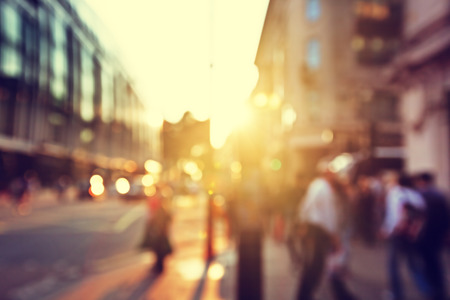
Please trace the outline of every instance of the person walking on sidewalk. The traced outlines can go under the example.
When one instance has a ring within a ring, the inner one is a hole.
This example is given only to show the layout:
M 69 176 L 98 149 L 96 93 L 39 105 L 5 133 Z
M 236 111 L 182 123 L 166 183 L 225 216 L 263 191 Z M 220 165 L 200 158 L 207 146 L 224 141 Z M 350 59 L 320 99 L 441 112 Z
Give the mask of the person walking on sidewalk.
M 337 175 L 328 169 L 328 164 L 319 166 L 320 176 L 312 181 L 308 187 L 304 201 L 300 208 L 300 233 L 302 241 L 302 250 L 303 264 L 297 296 L 297 300 L 309 300 L 314 299 L 314 295 L 318 288 L 327 265 L 327 261 L 331 261 L 335 264 L 329 266 L 327 271 L 335 300 L 351 300 L 356 299 L 347 288 L 343 279 L 344 271 L 345 252 L 346 248 L 343 243 L 343 237 L 345 234 L 344 220 L 346 211 L 345 206 L 345 198 L 342 185 L 338 181 Z
M 145 248 L 149 248 L 154 251 L 156 257 L 155 270 L 159 273 L 163 272 L 164 268 L 164 261 L 166 256 L 172 253 L 172 247 L 169 238 L 169 231 L 172 218 L 169 209 L 170 206 L 169 201 L 162 193 L 163 186 L 159 185 L 156 188 L 156 193 L 148 199 L 149 214 L 149 218 L 146 230 L 146 235 L 142 246 Z
M 385 179 L 387 192 L 385 201 L 386 207 L 385 218 L 381 230 L 382 237 L 386 238 L 388 242 L 388 276 L 393 300 L 401 300 L 405 299 L 400 271 L 400 260 L 405 259 L 407 263 L 412 276 L 419 290 L 426 296 L 430 294 L 430 288 L 423 271 L 423 261 L 420 255 L 416 240 L 417 230 L 414 228 L 419 228 L 417 219 L 421 219 L 421 217 L 413 217 L 424 213 L 426 209 L 426 204 L 424 199 L 419 193 L 412 189 L 412 182 L 410 177 L 405 175 L 400 175 L 396 173 L 388 173 Z
M 424 198 L 427 206 L 426 220 L 421 235 L 417 241 L 419 252 L 424 262 L 425 271 L 425 275 L 430 285 L 431 291 L 430 299 L 435 300 L 440 300 L 447 299 L 446 296 L 444 264 L 442 260 L 442 256 L 445 240 L 448 236 L 450 227 L 450 213 L 446 197 L 443 193 L 434 186 L 434 178 L 432 174 L 427 172 L 423 172 L 415 176 L 415 186 Z

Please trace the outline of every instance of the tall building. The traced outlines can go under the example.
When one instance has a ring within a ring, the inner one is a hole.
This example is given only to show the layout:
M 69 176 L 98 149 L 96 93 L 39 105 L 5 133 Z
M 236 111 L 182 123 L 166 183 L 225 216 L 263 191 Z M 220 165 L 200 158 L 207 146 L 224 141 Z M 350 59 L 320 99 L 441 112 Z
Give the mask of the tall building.
M 131 78 L 114 54 L 108 39 L 102 39 L 104 33 L 98 25 L 95 17 L 83 1 L 55 0 L 0 0 L 0 171 L 3 184 L 31 169 L 37 172 L 44 184 L 50 184 L 62 175 L 71 175 L 75 179 L 88 175 L 95 167 L 113 171 L 134 172 L 144 168 L 144 162 L 148 159 L 159 159 L 158 147 L 153 146 L 159 143 L 159 129 L 150 128 L 144 103 L 133 86 Z
M 280 134 L 288 147 L 290 174 L 315 171 L 317 161 L 328 155 L 336 155 L 343 152 L 360 152 L 376 159 L 378 168 L 401 168 L 401 127 L 396 113 L 397 99 L 395 93 L 384 88 L 380 75 L 398 49 L 399 41 L 398 16 L 402 12 L 394 1 L 362 1 L 346 0 L 338 1 L 316 0 L 272 0 L 269 5 L 256 60 L 260 75 L 259 83 L 255 89 L 253 101 L 258 104 L 259 94 L 266 94 L 270 108 L 271 100 L 278 104 L 279 109 L 272 112 L 279 115 Z M 391 26 L 389 33 L 384 29 Z
M 450 2 L 435 0 L 424 1 L 420 0 L 407 0 L 405 4 L 405 17 L 404 22 L 402 50 L 396 58 L 391 70 L 391 83 L 401 92 L 401 100 L 400 111 L 403 124 L 403 132 L 405 137 L 406 169 L 411 172 L 428 171 L 435 173 L 438 185 L 449 193 L 450 169 L 450 53 Z

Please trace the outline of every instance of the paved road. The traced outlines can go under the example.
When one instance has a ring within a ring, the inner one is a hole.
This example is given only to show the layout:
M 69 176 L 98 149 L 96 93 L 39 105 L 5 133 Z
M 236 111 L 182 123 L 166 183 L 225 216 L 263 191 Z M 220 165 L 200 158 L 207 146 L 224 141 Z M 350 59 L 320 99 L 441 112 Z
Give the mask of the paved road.
M 105 300 L 166 299 L 174 300 L 223 299 L 219 290 L 219 284 L 225 275 L 226 271 L 226 265 L 234 265 L 236 261 L 234 253 L 229 247 L 226 228 L 221 220 L 215 222 L 214 231 L 215 235 L 214 250 L 222 254 L 221 261 L 214 261 L 207 264 L 206 237 L 206 225 L 208 198 L 204 196 L 179 196 L 174 198 L 172 209 L 173 217 L 171 228 L 171 236 L 174 252 L 165 262 L 165 271 L 159 276 L 152 272 L 154 257 L 151 252 L 137 254 L 129 258 L 115 268 L 110 268 L 104 272 L 97 272 L 90 274 L 64 290 L 47 298 L 54 300 L 76 300 L 80 299 Z M 229 288 L 224 289 L 222 295 L 232 293 L 233 287 L 231 282 Z M 223 253 L 229 253 L 228 257 Z
M 44 209 L 38 209 L 30 214 L 21 216 L 3 213 L 0 222 L 0 275 L 2 279 L 0 283 L 0 295 L 8 299 L 36 299 L 55 289 L 60 285 L 69 281 L 78 279 L 93 268 L 98 266 L 104 259 L 122 255 L 134 251 L 141 240 L 147 213 L 145 204 L 133 204 L 116 201 L 106 201 L 101 203 L 90 202 L 48 206 Z

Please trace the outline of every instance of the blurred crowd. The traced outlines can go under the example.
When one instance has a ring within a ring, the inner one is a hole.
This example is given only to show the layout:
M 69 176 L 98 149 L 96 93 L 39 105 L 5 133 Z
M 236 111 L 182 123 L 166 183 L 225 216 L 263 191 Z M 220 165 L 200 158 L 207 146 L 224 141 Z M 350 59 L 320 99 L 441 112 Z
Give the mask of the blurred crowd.
M 319 166 L 319 175 L 313 179 L 299 173 L 293 187 L 287 190 L 281 204 L 277 208 L 273 217 L 272 233 L 275 238 L 287 242 L 293 261 L 301 264 L 301 273 L 297 297 L 300 300 L 312 300 L 324 275 L 329 281 L 335 299 L 359 299 L 350 292 L 345 283 L 345 276 L 348 271 L 349 253 L 354 243 L 361 243 L 365 246 L 371 247 L 384 242 L 387 250 L 387 260 L 386 273 L 390 287 L 390 299 L 398 300 L 405 299 L 400 269 L 400 262 L 405 261 L 416 286 L 425 299 L 444 300 L 447 296 L 445 286 L 445 270 L 442 258 L 445 247 L 449 245 L 450 213 L 446 195 L 435 187 L 433 174 L 426 172 L 414 174 L 408 174 L 392 171 L 377 174 L 359 173 L 350 178 L 330 170 L 327 165 Z

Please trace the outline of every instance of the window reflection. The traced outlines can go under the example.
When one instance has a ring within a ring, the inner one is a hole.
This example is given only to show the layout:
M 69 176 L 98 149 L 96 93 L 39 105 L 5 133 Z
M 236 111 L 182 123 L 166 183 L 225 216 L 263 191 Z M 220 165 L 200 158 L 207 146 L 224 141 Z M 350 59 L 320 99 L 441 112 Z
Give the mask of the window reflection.
M 52 88 L 52 93 L 57 103 L 62 101 L 66 95 L 66 90 L 65 88 L 67 80 L 67 63 L 66 48 L 67 50 L 65 30 L 62 23 L 58 19 L 54 18 L 52 29 L 53 48 L 52 51 L 52 70 L 53 72 L 51 88 Z
M 7 76 L 16 77 L 20 75 L 21 66 L 20 41 L 20 37 L 21 23 L 20 16 L 17 11 L 10 6 L 4 3 L 0 3 L 0 9 L 1 35 L 2 45 L 0 61 L 0 71 Z
M 104 123 L 109 123 L 113 120 L 114 114 L 113 107 L 114 109 L 114 97 L 113 82 L 113 78 L 111 74 L 111 70 L 105 65 L 103 65 L 102 72 L 102 90 L 101 111 L 102 119 Z
M 24 77 L 26 81 L 30 83 L 32 82 L 34 83 L 37 77 L 36 71 L 38 55 L 39 54 L 38 49 L 38 42 L 37 38 L 38 34 L 37 24 L 33 21 L 28 18 L 25 19 L 23 24 L 24 28 L 24 37 L 23 41 L 24 45 L 24 55 L 23 60 L 25 65 L 30 67 L 23 68 Z
M 81 97 L 81 80 L 82 74 L 81 67 L 82 69 L 81 62 L 81 46 L 79 41 L 74 37 L 71 44 L 72 50 L 72 74 L 73 92 L 72 96 L 73 106 L 73 111 L 78 115 L 80 115 Z
M 19 75 L 20 73 L 20 67 L 21 61 L 20 57 L 15 48 L 14 48 L 10 46 L 2 46 L 1 58 L 2 60 L 2 66 L 1 68 L 4 74 L 10 76 L 15 77 Z
M 306 16 L 308 20 L 313 21 L 317 20 L 320 16 L 320 0 L 307 0 L 306 12 Z
M 320 67 L 321 59 L 320 46 L 320 42 L 316 39 L 314 38 L 309 41 L 307 45 L 307 55 L 306 59 L 308 68 L 311 69 L 317 69 Z
M 17 11 L 10 6 L 6 4 L 1 4 L 1 11 L 2 29 L 4 36 L 5 40 L 11 44 L 16 45 L 20 42 L 20 17 Z
M 48 73 L 49 59 L 48 55 L 49 47 L 49 34 L 48 13 L 42 8 L 40 8 L 38 13 L 39 15 L 39 32 L 40 30 L 39 39 L 39 46 L 40 50 L 39 61 L 40 68 L 39 72 L 40 74 L 39 79 L 39 83 L 42 90 L 46 90 L 48 83 Z
M 93 66 L 93 60 L 92 56 L 85 48 L 82 52 L 82 96 L 81 105 L 80 110 L 81 108 L 80 115 L 83 120 L 88 122 L 93 120 L 94 116 L 94 104 L 93 100 L 94 94 L 94 89 Z

